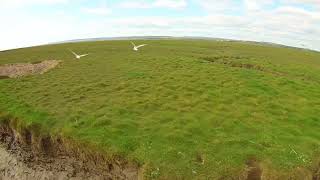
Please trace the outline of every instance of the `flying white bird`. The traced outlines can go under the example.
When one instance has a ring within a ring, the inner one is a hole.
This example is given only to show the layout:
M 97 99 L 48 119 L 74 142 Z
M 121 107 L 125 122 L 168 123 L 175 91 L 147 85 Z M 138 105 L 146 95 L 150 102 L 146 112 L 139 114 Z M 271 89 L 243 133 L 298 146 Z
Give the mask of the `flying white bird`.
M 75 58 L 79 59 L 88 55 L 90 54 L 85 54 L 79 55 L 74 52 L 75 51 L 70 50 L 70 51 L 75 57 Z
M 134 51 L 138 51 L 139 48 L 147 45 L 148 44 L 144 44 L 136 46 L 133 42 L 130 43 L 133 45 L 133 49 Z

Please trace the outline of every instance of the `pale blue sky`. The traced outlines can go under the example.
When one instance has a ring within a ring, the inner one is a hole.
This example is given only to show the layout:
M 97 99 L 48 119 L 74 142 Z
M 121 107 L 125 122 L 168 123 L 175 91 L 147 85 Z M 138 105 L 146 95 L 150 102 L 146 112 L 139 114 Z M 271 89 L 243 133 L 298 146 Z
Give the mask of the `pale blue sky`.
M 43 44 L 50 42 L 82 38 L 145 35 L 194 36 L 208 36 L 212 37 L 274 42 L 283 44 L 320 50 L 320 0 L 314 0 L 134 0 L 17 0 L 0 0 L 0 21 L 2 22 L 0 34 L 0 50 Z

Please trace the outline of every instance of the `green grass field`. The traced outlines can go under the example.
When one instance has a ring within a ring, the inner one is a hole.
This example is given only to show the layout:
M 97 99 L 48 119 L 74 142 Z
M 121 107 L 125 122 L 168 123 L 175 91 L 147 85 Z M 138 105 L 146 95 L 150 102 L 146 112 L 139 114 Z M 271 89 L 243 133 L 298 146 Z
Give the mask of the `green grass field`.
M 24 121 L 28 124 L 37 123 L 52 133 L 57 133 L 94 144 L 112 154 L 119 155 L 138 163 L 147 169 L 144 175 L 149 178 L 178 179 L 205 179 L 230 178 L 242 172 L 248 159 L 254 157 L 267 166 L 279 172 L 290 172 L 298 167 L 310 167 L 319 158 L 320 144 L 320 53 L 292 48 L 274 47 L 242 42 L 225 42 L 198 40 L 141 40 L 135 42 L 150 44 L 137 52 L 133 52 L 129 41 L 110 41 L 73 43 L 36 47 L 0 52 L 0 64 L 40 61 L 54 59 L 64 61 L 59 67 L 43 75 L 37 75 L 16 79 L 0 79 L 0 112 L 7 113 Z M 68 49 L 81 53 L 92 53 L 77 62 Z

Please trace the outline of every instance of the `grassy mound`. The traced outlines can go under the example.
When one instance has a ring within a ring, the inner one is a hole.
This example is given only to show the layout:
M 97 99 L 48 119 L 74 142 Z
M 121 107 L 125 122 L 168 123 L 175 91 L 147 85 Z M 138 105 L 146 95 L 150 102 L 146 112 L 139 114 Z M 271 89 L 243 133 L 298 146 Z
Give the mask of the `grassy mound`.
M 38 124 L 49 132 L 74 138 L 79 141 L 91 143 L 112 154 L 119 155 L 140 164 L 146 178 L 177 179 L 209 179 L 256 176 L 272 177 L 309 176 L 316 177 L 314 168 L 319 156 L 320 135 L 319 131 L 320 119 L 320 53 L 290 48 L 276 47 L 237 42 L 222 42 L 198 40 L 153 40 L 146 43 L 150 44 L 137 52 L 132 51 L 130 41 L 112 41 L 63 44 L 29 48 L 3 52 L 0 53 L 0 64 L 35 62 L 47 59 L 63 59 L 63 64 L 45 74 L 15 79 L 0 79 L 0 111 L 24 120 L 26 124 Z M 67 49 L 72 49 L 80 53 L 91 53 L 77 62 Z

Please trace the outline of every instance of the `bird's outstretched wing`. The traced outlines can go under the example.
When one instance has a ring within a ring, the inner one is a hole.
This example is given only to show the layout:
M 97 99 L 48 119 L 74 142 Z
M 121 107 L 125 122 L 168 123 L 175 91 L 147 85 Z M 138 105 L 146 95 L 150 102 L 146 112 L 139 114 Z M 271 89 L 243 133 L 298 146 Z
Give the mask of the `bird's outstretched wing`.
M 88 55 L 90 54 L 82 54 L 84 55 L 79 55 L 79 57 L 83 57 Z
M 131 43 L 135 48 L 136 46 L 132 41 Z
M 73 55 L 78 56 L 74 51 L 70 50 L 69 50 Z
M 137 48 L 139 48 L 147 45 L 148 44 L 144 44 L 137 46 Z

